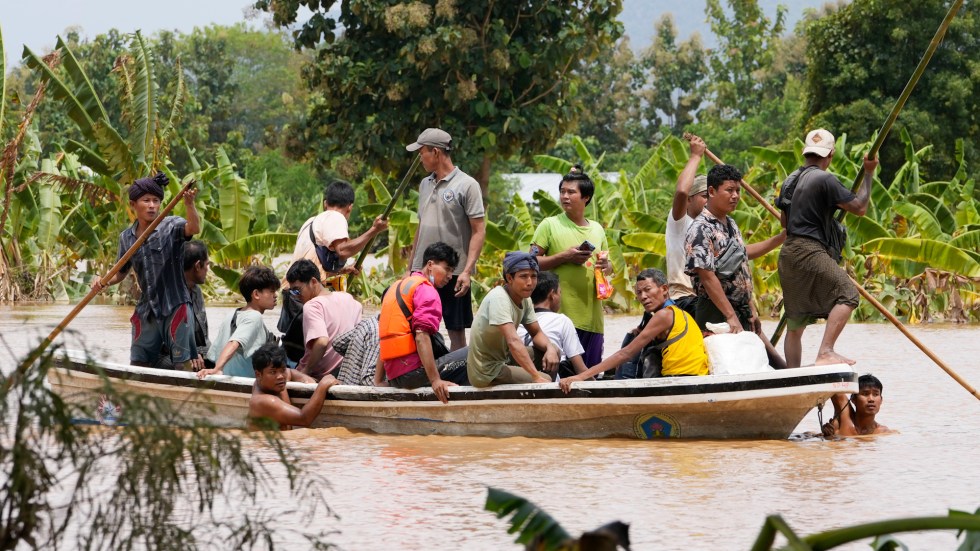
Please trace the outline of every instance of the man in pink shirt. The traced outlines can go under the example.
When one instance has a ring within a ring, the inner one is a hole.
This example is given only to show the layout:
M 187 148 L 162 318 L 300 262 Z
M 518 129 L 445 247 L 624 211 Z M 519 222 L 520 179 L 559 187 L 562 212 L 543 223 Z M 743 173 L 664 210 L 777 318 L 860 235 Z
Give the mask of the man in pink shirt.
M 305 352 L 297 367 L 298 370 L 311 376 L 318 380 L 327 374 L 334 374 L 343 359 L 341 355 L 334 350 L 331 344 L 334 338 L 350 330 L 361 320 L 362 306 L 348 293 L 330 291 L 321 284 L 319 268 L 310 260 L 303 259 L 294 262 L 287 272 L 286 277 L 289 287 L 289 293 L 303 302 L 303 336 Z
M 424 250 L 421 270 L 415 271 L 408 277 L 393 283 L 383 297 L 379 323 L 379 334 L 381 350 L 375 374 L 375 385 L 383 385 L 382 374 L 386 375 L 390 385 L 401 388 L 415 388 L 428 385 L 443 403 L 448 403 L 449 387 L 457 385 L 442 378 L 437 367 L 430 336 L 438 333 L 442 318 L 442 305 L 438 289 L 449 283 L 460 255 L 446 243 L 436 241 Z

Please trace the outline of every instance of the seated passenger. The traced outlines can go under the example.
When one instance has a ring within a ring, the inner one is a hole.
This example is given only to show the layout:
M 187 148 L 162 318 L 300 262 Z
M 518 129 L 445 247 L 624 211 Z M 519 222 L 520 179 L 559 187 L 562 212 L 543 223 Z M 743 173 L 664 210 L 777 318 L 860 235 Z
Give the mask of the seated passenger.
M 362 320 L 350 330 L 340 335 L 333 340 L 331 345 L 334 350 L 344 357 L 335 376 L 342 385 L 373 386 L 375 369 L 380 353 L 378 325 L 378 318 L 373 315 Z
M 252 377 L 254 372 L 251 362 L 252 355 L 263 345 L 276 339 L 265 326 L 262 316 L 265 311 L 274 308 L 280 281 L 270 268 L 263 266 L 250 266 L 244 273 L 239 281 L 239 289 L 247 305 L 232 312 L 221 325 L 208 353 L 208 357 L 216 366 L 211 369 L 203 369 L 197 372 L 198 378 L 202 378 L 212 374 L 246 377 Z M 298 373 L 294 373 L 290 380 L 312 382 Z
M 267 343 L 260 347 L 251 358 L 255 379 L 252 394 L 249 401 L 249 428 L 256 428 L 258 419 L 270 419 L 279 425 L 280 430 L 285 430 L 293 426 L 309 426 L 321 411 L 325 398 L 330 387 L 337 383 L 336 379 L 329 375 L 322 378 L 306 404 L 301 409 L 291 405 L 286 388 L 290 370 L 286 366 L 286 353 L 282 347 L 274 343 Z
M 872 375 L 866 374 L 859 377 L 859 390 L 857 394 L 852 394 L 849 401 L 847 394 L 837 394 L 832 397 L 835 413 L 834 418 L 822 427 L 824 437 L 879 434 L 893 432 L 885 426 L 878 423 L 876 417 L 883 401 L 883 386 L 880 380 Z
M 707 357 L 702 334 L 691 316 L 668 300 L 669 287 L 666 276 L 660 270 L 648 269 L 640 272 L 637 276 L 635 287 L 635 295 L 646 311 L 653 316 L 629 345 L 583 373 L 560 380 L 562 391 L 568 393 L 573 382 L 580 381 L 610 369 L 615 368 L 639 354 L 641 355 L 642 377 L 708 375 Z
M 543 271 L 538 274 L 538 282 L 531 296 L 538 323 L 541 329 L 560 352 L 560 360 L 558 368 L 558 375 L 563 378 L 583 372 L 587 369 L 583 359 L 584 349 L 577 335 L 575 326 L 568 316 L 558 313 L 561 305 L 561 289 L 558 277 L 550 271 Z M 523 327 L 518 327 L 518 334 L 523 340 L 525 345 L 531 345 L 531 337 Z
M 444 403 L 448 403 L 448 388 L 456 384 L 443 379 L 438 368 L 432 344 L 432 336 L 438 333 L 442 319 L 442 304 L 438 290 L 450 282 L 459 257 L 458 253 L 445 242 L 435 242 L 427 247 L 423 253 L 421 270 L 413 272 L 407 277 L 393 283 L 383 297 L 379 322 L 380 353 L 375 370 L 375 384 L 381 386 L 384 374 L 390 385 L 399 388 L 415 388 L 423 386 L 431 386 L 436 396 Z
M 485 387 L 498 384 L 551 382 L 551 378 L 537 369 L 536 364 L 553 373 L 557 368 L 559 353 L 539 326 L 530 297 L 537 284 L 538 264 L 534 255 L 523 252 L 507 252 L 503 264 L 503 275 L 505 284 L 494 288 L 484 297 L 472 325 L 467 360 L 468 379 L 472 386 Z M 524 325 L 531 337 L 533 347 L 526 347 L 517 333 L 517 325 Z
M 343 358 L 331 345 L 335 338 L 354 328 L 361 318 L 362 305 L 346 292 L 336 292 L 324 287 L 320 280 L 320 271 L 314 263 L 307 259 L 302 259 L 293 263 L 287 271 L 286 278 L 290 288 L 288 293 L 303 302 L 303 339 L 305 352 L 297 367 L 298 370 L 318 380 L 327 374 L 335 374 Z

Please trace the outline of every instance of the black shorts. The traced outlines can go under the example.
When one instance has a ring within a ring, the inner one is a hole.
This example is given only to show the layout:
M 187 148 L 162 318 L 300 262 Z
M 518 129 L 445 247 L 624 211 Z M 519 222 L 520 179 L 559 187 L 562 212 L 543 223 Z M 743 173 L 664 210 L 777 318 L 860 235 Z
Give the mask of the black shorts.
M 454 331 L 463 330 L 472 326 L 473 316 L 471 293 L 471 288 L 468 288 L 463 296 L 459 297 L 455 297 L 455 288 L 458 278 L 455 274 L 447 284 L 438 290 L 442 305 L 443 317 L 447 330 Z

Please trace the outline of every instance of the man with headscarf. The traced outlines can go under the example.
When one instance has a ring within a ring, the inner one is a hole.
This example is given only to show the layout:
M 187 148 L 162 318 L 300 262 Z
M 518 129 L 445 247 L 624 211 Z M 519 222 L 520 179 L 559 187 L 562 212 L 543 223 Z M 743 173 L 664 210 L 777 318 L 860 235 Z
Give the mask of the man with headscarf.
M 530 297 L 536 286 L 539 268 L 536 256 L 525 252 L 507 252 L 503 264 L 504 285 L 496 287 L 485 296 L 475 316 L 470 335 L 470 344 L 467 357 L 467 371 L 470 384 L 476 387 L 485 387 L 498 384 L 551 382 L 551 377 L 538 370 L 539 366 L 550 372 L 556 371 L 560 356 L 559 352 L 539 326 Z M 526 346 L 517 332 L 517 325 L 523 325 L 531 337 L 532 346 Z
M 183 245 L 200 230 L 200 220 L 195 206 L 196 188 L 190 188 L 183 196 L 187 218 L 168 216 L 163 219 L 129 261 L 108 282 L 97 278 L 92 284 L 92 288 L 100 291 L 106 287 L 120 282 L 128 275 L 130 268 L 134 270 L 142 293 L 131 320 L 132 326 L 131 364 L 150 367 L 156 365 L 163 349 L 169 350 L 170 360 L 177 369 L 185 368 L 184 363 L 197 356 L 197 351 L 189 345 L 194 342 L 194 319 L 191 307 L 191 296 L 185 281 L 183 269 Z M 136 222 L 120 234 L 118 258 L 123 256 L 157 217 L 164 195 L 164 187 L 170 182 L 166 175 L 159 173 L 154 176 L 136 180 L 129 189 L 130 206 L 136 216 Z

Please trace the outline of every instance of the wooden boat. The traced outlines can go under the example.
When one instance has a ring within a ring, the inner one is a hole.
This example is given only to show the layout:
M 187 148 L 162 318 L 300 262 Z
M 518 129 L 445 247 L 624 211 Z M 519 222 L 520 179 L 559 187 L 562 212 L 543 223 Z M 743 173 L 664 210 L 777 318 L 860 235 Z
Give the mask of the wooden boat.
M 567 396 L 554 384 L 503 385 L 486 389 L 452 387 L 449 405 L 440 403 L 428 387 L 411 390 L 337 385 L 330 390 L 330 396 L 313 426 L 365 429 L 384 434 L 393 434 L 561 438 L 607 438 L 786 439 L 809 411 L 836 393 L 857 393 L 857 375 L 848 365 L 832 365 L 740 375 L 720 375 L 575 383 Z M 215 375 L 201 381 L 192 373 L 89 361 L 81 354 L 68 352 L 48 374 L 53 390 L 70 403 L 98 405 L 103 375 L 119 388 L 169 400 L 190 418 L 198 417 L 220 426 L 244 428 L 253 379 Z M 288 383 L 288 391 L 294 404 L 301 407 L 316 388 L 311 384 Z

